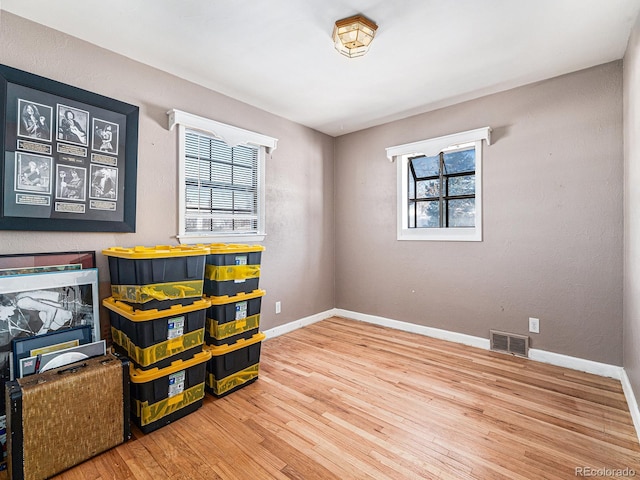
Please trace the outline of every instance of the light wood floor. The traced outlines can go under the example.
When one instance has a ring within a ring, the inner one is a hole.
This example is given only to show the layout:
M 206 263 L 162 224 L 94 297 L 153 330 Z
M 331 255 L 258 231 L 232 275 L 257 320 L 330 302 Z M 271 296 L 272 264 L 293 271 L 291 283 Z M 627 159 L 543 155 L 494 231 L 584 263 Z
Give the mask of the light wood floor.
M 202 409 L 147 436 L 136 430 L 134 439 L 55 478 L 66 480 L 159 479 L 353 479 L 562 479 L 576 478 L 576 468 L 633 469 L 640 477 L 640 449 L 620 383 L 614 380 L 358 322 L 333 318 L 263 342 L 260 380 L 220 400 L 207 395 Z

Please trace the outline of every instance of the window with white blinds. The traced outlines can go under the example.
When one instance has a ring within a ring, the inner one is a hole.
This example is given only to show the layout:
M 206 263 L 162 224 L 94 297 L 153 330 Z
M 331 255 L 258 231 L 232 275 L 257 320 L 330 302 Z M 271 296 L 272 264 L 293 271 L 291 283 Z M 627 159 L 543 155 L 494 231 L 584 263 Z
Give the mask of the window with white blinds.
M 238 232 L 243 233 L 257 233 L 259 214 L 258 169 L 259 147 L 240 145 L 232 147 L 222 141 L 195 131 L 186 130 L 185 135 L 185 233 L 217 232 L 222 233 Z
M 224 242 L 243 243 L 263 240 L 265 236 L 265 188 L 264 184 L 265 160 L 277 146 L 278 139 L 174 109 L 167 112 L 169 131 L 176 127 L 179 133 L 179 157 L 178 238 L 181 243 L 213 243 Z

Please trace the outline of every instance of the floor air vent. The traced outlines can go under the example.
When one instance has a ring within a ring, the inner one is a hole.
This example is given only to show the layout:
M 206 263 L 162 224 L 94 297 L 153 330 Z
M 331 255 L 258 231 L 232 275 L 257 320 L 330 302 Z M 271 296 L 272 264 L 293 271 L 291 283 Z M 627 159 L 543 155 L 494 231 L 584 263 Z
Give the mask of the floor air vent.
M 491 350 L 505 353 L 509 353 L 520 356 L 528 357 L 529 337 L 521 335 L 514 334 L 491 330 L 490 333 L 490 346 Z

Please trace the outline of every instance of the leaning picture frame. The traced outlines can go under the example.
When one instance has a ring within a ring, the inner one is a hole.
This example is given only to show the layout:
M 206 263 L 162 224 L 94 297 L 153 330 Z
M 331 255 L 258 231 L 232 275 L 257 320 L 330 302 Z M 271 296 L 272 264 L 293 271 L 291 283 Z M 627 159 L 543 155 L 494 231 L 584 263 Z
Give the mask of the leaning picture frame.
M 34 336 L 83 325 L 91 325 L 92 341 L 100 340 L 98 277 L 97 268 L 22 275 L 0 276 L 0 387 L 4 389 L 4 383 L 11 375 L 10 348 L 13 339 Z M 0 402 L 3 408 L 0 413 L 4 413 L 4 402 Z
M 96 267 L 95 251 L 77 251 L 73 252 L 28 253 L 20 254 L 6 254 L 0 255 L 0 276 L 42 273 L 67 270 L 76 270 L 92 268 Z
M 89 324 L 92 328 L 93 342 L 100 339 L 98 276 L 96 268 L 91 269 L 73 270 L 23 275 L 0 276 L 0 329 L 0 343 L 7 344 L 14 338 L 22 336 L 34 336 L 65 328 Z
M 0 167 L 0 230 L 135 232 L 136 214 L 136 187 L 139 107 L 4 65 L 0 65 L 0 149 L 3 155 Z
M 66 348 L 74 347 L 87 344 L 92 342 L 92 336 L 91 325 L 84 325 L 62 329 L 43 334 L 27 337 L 20 337 L 12 339 L 12 356 L 10 360 L 10 379 L 20 378 L 20 361 L 33 355 L 42 357 L 42 355 Z
M 14 275 L 0 276 L 0 347 L 11 345 L 13 339 L 24 337 L 31 337 L 82 325 L 91 325 L 92 341 L 100 341 L 100 321 L 98 291 L 98 270 L 94 268 L 82 270 L 73 270 L 25 275 Z M 0 369 L 4 378 L 10 368 L 8 348 L 0 348 Z

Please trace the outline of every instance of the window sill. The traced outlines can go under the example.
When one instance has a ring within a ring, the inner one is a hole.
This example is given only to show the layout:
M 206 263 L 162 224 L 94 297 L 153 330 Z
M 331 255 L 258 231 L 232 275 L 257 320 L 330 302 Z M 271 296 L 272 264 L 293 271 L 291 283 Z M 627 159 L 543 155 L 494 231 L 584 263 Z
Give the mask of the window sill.
M 397 240 L 430 241 L 482 241 L 482 231 L 478 228 L 456 228 L 432 229 L 421 228 L 417 229 L 402 229 L 398 231 Z
M 183 234 L 175 236 L 181 244 L 199 244 L 222 243 L 239 243 L 243 244 L 264 241 L 266 234 Z

